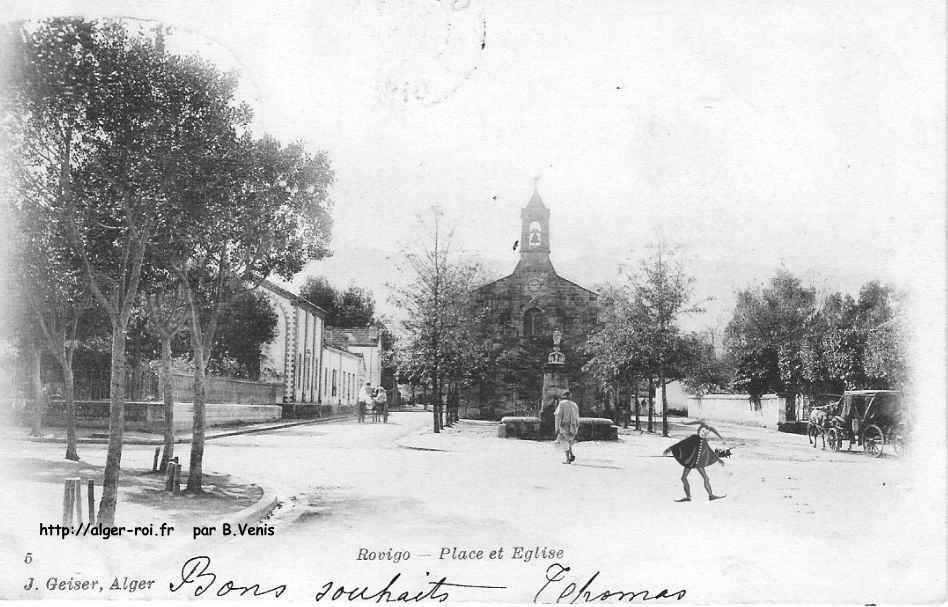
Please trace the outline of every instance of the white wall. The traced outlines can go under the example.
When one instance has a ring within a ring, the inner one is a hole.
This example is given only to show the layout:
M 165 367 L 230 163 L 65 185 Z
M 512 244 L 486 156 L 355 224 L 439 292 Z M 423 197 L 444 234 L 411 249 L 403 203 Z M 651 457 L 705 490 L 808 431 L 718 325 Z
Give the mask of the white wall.
M 270 368 L 281 375 L 284 383 L 284 400 L 299 403 L 318 403 L 320 392 L 320 374 L 324 324 L 322 318 L 309 307 L 304 305 L 296 297 L 289 297 L 281 292 L 273 291 L 264 286 L 259 290 L 268 297 L 278 317 L 277 334 L 273 340 L 262 347 L 263 361 L 263 368 Z
M 366 379 L 366 368 L 361 357 L 355 354 L 332 347 L 322 347 L 320 379 L 321 383 L 320 398 L 322 403 L 334 406 L 351 406 L 357 402 L 359 392 Z
M 286 373 L 287 333 L 287 321 L 285 307 L 285 303 L 279 301 L 270 294 L 268 298 L 277 317 L 276 335 L 274 339 L 261 347 L 262 358 L 261 363 L 261 370 L 272 369 L 280 378 L 285 377 Z
M 687 410 L 689 405 L 689 399 L 693 396 L 684 390 L 684 385 L 678 381 L 674 381 L 667 384 L 665 388 L 668 407 L 676 409 Z M 656 390 L 656 399 L 660 408 L 660 401 L 661 395 L 660 388 Z
M 362 355 L 366 369 L 365 380 L 370 382 L 373 387 L 381 385 L 381 348 L 378 344 L 377 346 L 349 346 L 348 348 L 351 352 Z
M 299 403 L 314 403 L 318 401 L 320 388 L 319 377 L 323 325 L 323 319 L 308 309 L 298 305 L 294 310 L 296 324 L 294 356 L 294 362 L 293 401 Z
M 772 394 L 761 396 L 759 408 L 754 406 L 748 395 L 722 394 L 708 394 L 701 397 L 689 397 L 688 402 L 688 417 L 695 419 L 702 419 L 708 421 L 720 421 L 771 428 L 776 429 L 778 424 L 785 421 L 785 399 Z

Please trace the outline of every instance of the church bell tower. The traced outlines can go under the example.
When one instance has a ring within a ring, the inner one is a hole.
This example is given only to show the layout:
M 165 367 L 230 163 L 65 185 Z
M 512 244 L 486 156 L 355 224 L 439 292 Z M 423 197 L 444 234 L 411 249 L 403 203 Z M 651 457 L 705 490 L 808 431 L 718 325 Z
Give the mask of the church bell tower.
M 517 269 L 553 269 L 550 261 L 549 222 L 550 212 L 541 199 L 535 184 L 534 192 L 528 203 L 521 211 L 522 228 L 520 242 L 520 248 L 521 254 Z

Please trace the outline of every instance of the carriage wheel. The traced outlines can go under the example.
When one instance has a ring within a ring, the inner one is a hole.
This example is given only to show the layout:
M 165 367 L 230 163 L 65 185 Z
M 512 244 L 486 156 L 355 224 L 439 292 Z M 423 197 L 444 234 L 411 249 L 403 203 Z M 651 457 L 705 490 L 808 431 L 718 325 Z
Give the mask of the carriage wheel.
M 838 452 L 841 448 L 842 438 L 838 429 L 836 428 L 832 428 L 828 431 L 827 438 L 830 447 L 832 451 Z
M 863 438 L 864 449 L 867 455 L 874 457 L 881 457 L 883 453 L 883 449 L 885 444 L 885 437 L 883 431 L 876 425 L 871 425 L 865 430 Z
M 816 447 L 817 438 L 821 435 L 818 427 L 815 424 L 809 423 L 807 429 L 808 439 L 814 448 Z

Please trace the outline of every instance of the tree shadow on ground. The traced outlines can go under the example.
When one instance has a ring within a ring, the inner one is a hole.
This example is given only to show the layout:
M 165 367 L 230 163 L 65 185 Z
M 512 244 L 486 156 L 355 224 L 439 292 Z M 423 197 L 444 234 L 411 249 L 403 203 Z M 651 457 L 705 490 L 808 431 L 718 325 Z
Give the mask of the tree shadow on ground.
M 119 501 L 150 507 L 169 520 L 202 519 L 217 517 L 236 512 L 253 504 L 263 496 L 263 490 L 258 485 L 238 482 L 229 475 L 204 473 L 203 493 L 195 495 L 184 493 L 176 496 L 165 490 L 166 474 L 140 469 L 122 469 L 119 482 Z M 31 481 L 61 486 L 66 478 L 80 477 L 83 481 L 94 480 L 100 487 L 104 468 L 84 462 L 56 461 L 28 457 L 6 458 L 4 463 L 22 477 Z M 182 487 L 186 487 L 187 477 L 182 476 Z
M 204 474 L 203 493 L 195 494 L 183 492 L 178 496 L 165 490 L 165 475 L 147 472 L 130 475 L 137 481 L 135 487 L 123 492 L 123 500 L 157 509 L 175 519 L 199 518 L 203 520 L 224 515 L 250 506 L 262 497 L 263 489 L 254 484 L 238 483 L 228 475 Z M 181 488 L 186 486 L 187 476 L 181 478 Z

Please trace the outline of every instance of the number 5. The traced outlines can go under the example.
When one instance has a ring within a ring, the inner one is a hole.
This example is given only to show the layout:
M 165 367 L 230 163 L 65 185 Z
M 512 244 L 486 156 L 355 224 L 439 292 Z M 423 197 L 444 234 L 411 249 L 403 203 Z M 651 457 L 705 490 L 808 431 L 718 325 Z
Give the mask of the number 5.
M 31 564 L 33 560 L 32 553 L 28 552 L 25 557 L 24 562 L 26 564 Z

